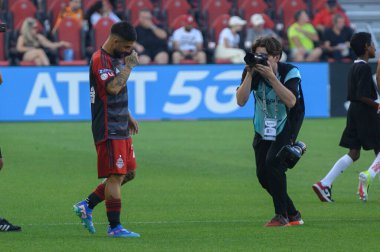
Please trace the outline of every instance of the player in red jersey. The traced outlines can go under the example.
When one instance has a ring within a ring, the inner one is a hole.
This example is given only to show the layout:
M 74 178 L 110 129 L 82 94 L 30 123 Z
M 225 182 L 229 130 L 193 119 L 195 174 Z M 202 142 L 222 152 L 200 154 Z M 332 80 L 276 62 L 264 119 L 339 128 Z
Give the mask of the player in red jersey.
M 120 22 L 113 25 L 109 36 L 101 48 L 93 54 L 90 64 L 90 89 L 92 120 L 92 130 L 98 158 L 98 178 L 107 178 L 84 200 L 74 205 L 74 211 L 80 218 L 83 224 L 91 233 L 96 232 L 92 220 L 92 210 L 96 205 L 105 200 L 107 216 L 109 222 L 108 235 L 112 237 L 139 237 L 140 235 L 123 228 L 120 222 L 121 200 L 121 185 L 134 178 L 136 165 L 132 143 L 131 134 L 138 133 L 138 125 L 131 115 L 128 109 L 128 95 L 127 82 L 132 70 L 138 63 L 137 53 L 132 49 L 137 38 L 135 28 L 127 22 Z M 125 66 L 120 65 L 120 59 L 125 59 Z

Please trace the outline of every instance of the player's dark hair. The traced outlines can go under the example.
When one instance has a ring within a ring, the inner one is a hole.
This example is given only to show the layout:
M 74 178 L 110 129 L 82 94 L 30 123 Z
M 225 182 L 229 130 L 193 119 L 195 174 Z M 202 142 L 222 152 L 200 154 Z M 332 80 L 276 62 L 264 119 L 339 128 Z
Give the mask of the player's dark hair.
M 111 35 L 115 35 L 127 41 L 135 41 L 137 40 L 137 36 L 135 28 L 129 23 L 125 21 L 121 21 L 112 25 L 111 30 Z
M 359 57 L 364 55 L 366 51 L 366 46 L 370 46 L 372 42 L 371 35 L 370 33 L 364 32 L 358 32 L 353 35 L 350 41 L 350 46 L 356 55 Z
M 258 47 L 262 47 L 266 48 L 268 55 L 277 56 L 279 55 L 280 57 L 282 54 L 282 47 L 281 43 L 275 38 L 266 36 L 268 37 L 261 37 L 255 41 L 251 48 L 252 52 L 255 53 L 255 52 Z

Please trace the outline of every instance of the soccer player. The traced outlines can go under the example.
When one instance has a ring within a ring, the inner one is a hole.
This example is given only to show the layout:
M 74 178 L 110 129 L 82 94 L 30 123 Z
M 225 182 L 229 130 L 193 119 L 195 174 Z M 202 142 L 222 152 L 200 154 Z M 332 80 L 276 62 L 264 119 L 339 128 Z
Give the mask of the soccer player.
M 95 229 L 92 220 L 92 209 L 104 199 L 109 223 L 108 234 L 111 237 L 139 237 L 139 234 L 129 231 L 120 224 L 121 200 L 121 185 L 133 179 L 135 175 L 136 162 L 132 142 L 131 134 L 138 133 L 138 125 L 131 115 L 128 109 L 128 97 L 127 82 L 132 70 L 138 63 L 138 57 L 136 52 L 132 50 L 137 37 L 134 27 L 127 22 L 120 22 L 113 25 L 109 36 L 101 48 L 93 54 L 90 64 L 90 89 L 92 120 L 92 131 L 97 153 L 98 178 L 106 178 L 87 199 L 74 205 L 75 212 L 89 232 L 94 233 Z M 125 61 L 125 67 L 119 63 L 123 57 Z
M 10 223 L 10 222 L 5 219 L 0 217 L 0 232 L 6 232 L 17 231 L 21 231 L 21 227 L 19 226 L 14 225 Z M 3 163 L 4 164 L 2 157 L 1 148 L 0 151 L 0 171 L 3 167 Z M 0 73 L 0 86 L 2 82 L 2 77 Z
M 255 133 L 253 144 L 256 160 L 256 171 L 258 179 L 263 188 L 266 189 L 272 198 L 275 210 L 275 216 L 264 226 L 271 227 L 275 227 L 295 225 L 301 225 L 304 223 L 299 212 L 293 203 L 287 192 L 287 185 L 286 172 L 289 167 L 278 159 L 277 155 L 284 146 L 293 143 L 296 138 L 301 125 L 304 113 L 304 102 L 300 84 L 301 78 L 299 70 L 293 65 L 279 62 L 282 52 L 282 47 L 279 41 L 272 37 L 263 37 L 256 40 L 251 49 L 253 53 L 264 55 L 268 58 L 264 64 L 260 63 L 251 66 L 247 65 L 243 73 L 242 82 L 236 93 L 238 106 L 244 106 L 248 100 L 252 91 L 255 99 L 254 127 Z M 302 120 L 292 120 L 298 118 Z
M 337 161 L 329 172 L 323 179 L 312 186 L 313 189 L 322 202 L 333 202 L 331 191 L 333 181 L 351 165 L 355 161 L 359 159 L 361 147 L 365 150 L 374 150 L 376 157 L 374 161 L 367 171 L 360 173 L 358 191 L 360 199 L 364 201 L 368 200 L 368 187 L 371 181 L 379 171 L 380 165 L 380 121 L 379 114 L 380 104 L 376 103 L 377 94 L 370 67 L 368 64 L 368 60 L 375 57 L 375 47 L 370 34 L 365 32 L 360 32 L 353 35 L 350 41 L 350 45 L 357 57 L 348 74 L 348 94 L 347 98 L 350 102 L 347 117 L 346 127 L 343 132 L 340 142 L 340 146 L 350 149 L 348 154 L 344 155 Z

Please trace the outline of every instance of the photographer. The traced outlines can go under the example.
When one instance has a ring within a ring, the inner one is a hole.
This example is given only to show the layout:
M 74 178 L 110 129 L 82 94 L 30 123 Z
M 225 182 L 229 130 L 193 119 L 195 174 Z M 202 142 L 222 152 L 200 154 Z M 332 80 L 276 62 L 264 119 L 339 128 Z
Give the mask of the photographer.
M 244 106 L 248 100 L 249 96 L 252 91 L 255 99 L 254 123 L 255 133 L 253 144 L 256 160 L 256 170 L 258 179 L 260 183 L 268 192 L 272 196 L 275 210 L 275 217 L 264 226 L 269 227 L 299 225 L 303 224 L 300 213 L 295 207 L 287 192 L 286 170 L 296 164 L 293 159 L 293 164 L 289 164 L 287 158 L 289 158 L 287 151 L 293 151 L 296 149 L 291 145 L 294 143 L 303 120 L 304 110 L 303 96 L 300 83 L 301 79 L 299 71 L 295 66 L 285 63 L 279 62 L 282 52 L 282 48 L 280 42 L 272 37 L 263 37 L 256 40 L 252 47 L 252 53 L 248 53 L 245 58 L 247 65 L 244 70 L 240 87 L 237 90 L 237 102 L 239 106 Z M 300 156 L 306 147 L 302 146 Z M 286 159 L 282 160 L 285 153 Z

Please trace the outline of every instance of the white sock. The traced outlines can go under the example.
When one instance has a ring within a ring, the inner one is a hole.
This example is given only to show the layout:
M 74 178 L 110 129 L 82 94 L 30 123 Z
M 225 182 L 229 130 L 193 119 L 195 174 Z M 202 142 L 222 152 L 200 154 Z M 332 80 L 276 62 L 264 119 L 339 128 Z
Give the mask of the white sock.
M 380 153 L 379 153 L 372 164 L 368 170 L 371 175 L 372 178 L 374 178 L 380 170 Z
M 352 158 L 347 154 L 346 154 L 337 161 L 327 175 L 321 181 L 322 185 L 324 186 L 328 186 L 330 187 L 333 182 L 344 170 L 350 166 L 353 162 Z

